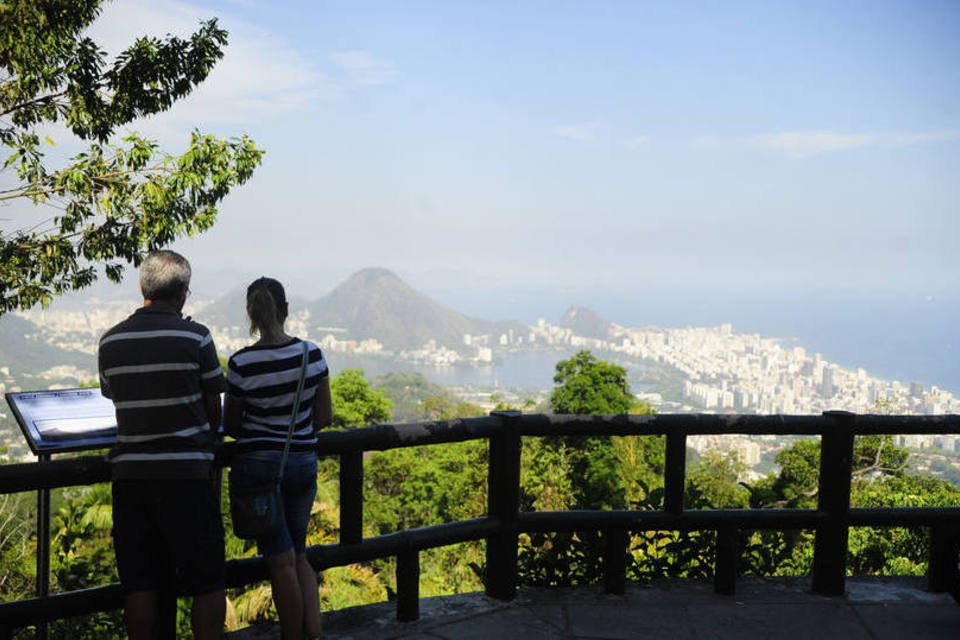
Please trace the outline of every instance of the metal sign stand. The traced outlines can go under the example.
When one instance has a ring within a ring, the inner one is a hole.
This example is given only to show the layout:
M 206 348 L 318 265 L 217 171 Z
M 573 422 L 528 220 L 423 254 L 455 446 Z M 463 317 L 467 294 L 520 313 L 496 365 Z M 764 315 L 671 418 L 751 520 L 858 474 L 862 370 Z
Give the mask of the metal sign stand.
M 37 597 L 45 597 L 49 595 L 50 585 L 50 550 L 51 504 L 50 489 L 42 488 L 37 491 L 37 536 L 36 581 Z M 48 624 L 44 622 L 36 626 L 36 640 L 48 640 Z M 51 457 L 50 453 L 40 453 L 37 460 L 41 463 L 49 462 Z
M 66 389 L 59 390 L 7 393 L 5 398 L 31 450 L 41 464 L 50 462 L 54 453 L 86 450 L 108 446 L 114 442 L 116 437 L 114 406 L 95 389 Z M 51 491 L 48 487 L 37 490 L 36 596 L 43 599 L 50 595 L 51 557 L 50 553 L 51 531 Z M 50 626 L 44 622 L 36 625 L 36 639 L 47 640 Z

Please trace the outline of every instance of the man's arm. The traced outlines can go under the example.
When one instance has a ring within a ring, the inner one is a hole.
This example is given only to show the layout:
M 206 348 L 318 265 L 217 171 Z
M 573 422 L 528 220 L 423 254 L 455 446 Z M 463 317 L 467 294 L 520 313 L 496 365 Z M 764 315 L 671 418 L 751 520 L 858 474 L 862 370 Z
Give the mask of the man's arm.
M 225 390 L 226 386 L 222 370 L 211 335 L 208 332 L 201 344 L 199 359 L 200 385 L 203 396 L 204 409 L 211 428 L 215 434 L 222 423 L 221 393 Z
M 102 349 L 98 347 L 98 379 L 99 377 L 101 395 L 106 398 L 112 399 L 112 392 L 110 387 L 108 378 L 104 374 L 105 366 L 104 368 Z
M 212 431 L 216 433 L 222 421 L 222 412 L 220 394 L 215 392 L 208 392 L 204 391 L 203 396 L 204 406 L 208 422 Z

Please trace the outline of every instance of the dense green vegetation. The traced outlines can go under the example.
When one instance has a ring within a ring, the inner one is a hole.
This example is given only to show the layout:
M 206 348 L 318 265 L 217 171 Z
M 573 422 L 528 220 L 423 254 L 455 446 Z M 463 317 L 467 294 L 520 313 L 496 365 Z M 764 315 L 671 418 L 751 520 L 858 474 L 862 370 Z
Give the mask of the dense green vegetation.
M 580 508 L 662 509 L 664 450 L 662 437 L 587 437 L 525 438 L 522 451 L 521 508 L 527 510 L 562 510 Z M 487 443 L 477 441 L 370 453 L 365 459 L 365 536 L 481 516 L 486 512 Z M 689 455 L 685 508 L 740 508 L 813 507 L 817 499 L 819 443 L 814 439 L 799 439 L 777 454 L 778 471 L 748 484 L 740 481 L 745 468 L 735 454 L 708 452 L 701 459 Z M 116 580 L 110 535 L 109 485 L 68 489 L 57 493 L 54 506 L 52 553 L 52 587 L 57 592 Z M 443 419 L 484 415 L 482 407 L 461 401 L 417 375 L 392 374 L 368 383 L 360 370 L 345 370 L 331 381 L 338 424 L 350 428 L 397 418 L 392 409 L 406 420 Z M 870 436 L 856 439 L 851 502 L 853 506 L 960 506 L 960 491 L 945 481 L 908 474 L 908 452 L 894 446 L 890 437 Z M 555 413 L 651 413 L 651 407 L 635 401 L 622 368 L 582 352 L 558 364 L 551 404 Z M 523 535 L 520 548 L 521 581 L 528 585 L 569 585 L 594 583 L 601 579 L 600 538 L 594 533 Z M 715 533 L 656 531 L 631 535 L 628 578 L 641 581 L 661 577 L 709 578 L 713 572 Z M 921 575 L 926 569 L 927 535 L 922 529 L 853 528 L 850 534 L 849 573 Z M 31 495 L 5 496 L 0 505 L 0 596 L 4 601 L 28 597 L 33 591 L 35 524 Z M 810 573 L 814 539 L 811 531 L 740 533 L 742 575 L 804 575 Z M 467 543 L 422 553 L 421 595 L 427 596 L 481 590 L 484 567 L 483 543 Z M 391 559 L 325 571 L 321 602 L 326 610 L 388 599 L 395 594 L 394 563 Z M 336 543 L 339 519 L 337 461 L 325 457 L 320 464 L 318 493 L 311 516 L 308 544 Z M 275 616 L 266 583 L 228 593 L 228 625 L 234 628 Z M 119 612 L 54 624 L 53 637 L 119 638 Z M 231 535 L 228 528 L 228 557 L 253 556 L 256 547 Z

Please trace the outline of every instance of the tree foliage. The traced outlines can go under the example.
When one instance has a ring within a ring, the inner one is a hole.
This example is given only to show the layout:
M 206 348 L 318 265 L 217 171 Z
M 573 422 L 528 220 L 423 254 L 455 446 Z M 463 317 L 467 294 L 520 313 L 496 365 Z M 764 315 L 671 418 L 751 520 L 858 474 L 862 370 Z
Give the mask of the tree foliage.
M 7 151 L 1 170 L 7 174 L 0 192 L 0 202 L 17 207 L 43 207 L 53 215 L 38 214 L 36 224 L 0 231 L 0 313 L 50 302 L 53 296 L 87 286 L 97 278 L 97 265 L 103 264 L 106 277 L 119 282 L 126 263 L 138 264 L 144 255 L 181 237 L 204 231 L 214 223 L 220 202 L 232 188 L 248 180 L 264 155 L 247 136 L 226 140 L 194 131 L 187 149 L 177 156 L 161 151 L 156 142 L 131 133 L 117 143 L 111 142 L 118 127 L 165 110 L 204 80 L 222 55 L 228 34 L 213 20 L 205 22 L 188 39 L 140 37 L 108 64 L 101 48 L 83 33 L 99 15 L 101 0 L 17 0 L 0 4 L 0 141 Z M 46 154 L 55 143 L 46 133 L 65 128 L 88 146 L 58 166 Z
M 525 440 L 522 456 L 521 491 L 521 508 L 527 510 L 620 509 L 636 504 L 647 498 L 652 484 L 661 483 L 664 455 L 662 438 L 654 437 L 613 438 L 606 436 L 575 436 Z M 654 413 L 651 406 L 636 401 L 630 389 L 624 368 L 597 358 L 586 349 L 556 364 L 555 387 L 549 399 L 555 413 L 585 415 L 589 414 Z M 539 533 L 521 536 L 519 567 L 522 579 L 525 583 L 544 586 L 559 586 L 592 583 L 599 579 L 601 569 L 596 560 L 602 552 L 602 540 L 597 532 Z
M 687 476 L 688 492 L 694 487 L 701 500 L 701 504 L 705 504 L 712 508 L 745 508 L 749 506 L 749 493 L 739 482 L 747 467 L 741 462 L 736 452 L 706 451 L 697 465 L 691 469 Z
M 383 392 L 371 388 L 360 369 L 346 369 L 331 380 L 330 384 L 334 415 L 333 426 L 340 428 L 368 426 L 389 421 L 392 403 Z
M 418 421 L 423 419 L 423 401 L 432 396 L 443 395 L 447 391 L 439 385 L 432 383 L 420 373 L 394 372 L 374 378 L 371 382 L 371 386 L 385 394 L 394 403 L 390 414 L 393 420 L 400 423 Z
M 441 394 L 428 397 L 422 403 L 422 420 L 449 420 L 484 416 L 487 412 L 480 405 L 457 399 L 447 394 Z
M 35 555 L 33 546 L 35 542 L 31 537 L 36 525 L 36 515 L 25 494 L 5 494 L 0 497 L 0 601 L 10 601 L 29 597 L 33 588 L 33 575 L 35 571 Z
M 370 385 L 387 396 L 392 403 L 391 419 L 397 423 L 431 420 L 445 420 L 460 418 L 476 417 L 486 415 L 486 411 L 478 405 L 461 400 L 442 386 L 430 382 L 420 373 L 391 373 L 374 379 Z
M 572 357 L 557 364 L 554 379 L 555 387 L 550 397 L 550 403 L 555 413 L 584 415 L 589 414 L 617 414 L 629 412 L 635 403 L 626 378 L 626 371 L 623 367 L 597 359 L 590 351 L 582 350 Z

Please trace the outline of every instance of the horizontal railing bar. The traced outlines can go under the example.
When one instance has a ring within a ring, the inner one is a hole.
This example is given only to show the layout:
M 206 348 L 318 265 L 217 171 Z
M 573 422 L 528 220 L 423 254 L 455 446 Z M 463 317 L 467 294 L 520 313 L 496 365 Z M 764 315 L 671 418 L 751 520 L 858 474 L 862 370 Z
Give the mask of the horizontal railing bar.
M 933 526 L 960 522 L 960 507 L 909 507 L 891 508 L 882 507 L 878 508 L 851 508 L 849 512 L 849 525 L 856 526 L 900 527 L 915 526 Z
M 226 588 L 237 588 L 244 587 L 253 583 L 269 579 L 269 569 L 263 556 L 254 556 L 245 558 L 231 559 L 226 562 L 225 581 Z
M 733 527 L 744 530 L 761 529 L 806 529 L 813 528 L 826 519 L 827 515 L 821 511 L 802 509 L 720 509 L 684 511 L 680 514 L 671 514 L 659 511 L 610 510 L 606 511 L 583 510 L 546 512 L 526 512 L 519 514 L 519 530 L 528 533 L 538 532 L 599 530 L 612 527 L 624 528 L 631 531 L 688 530 L 712 530 L 721 527 Z
M 757 435 L 818 435 L 833 426 L 833 422 L 825 416 L 680 414 L 579 416 L 573 415 L 523 414 L 514 421 L 523 436 L 576 435 L 662 435 L 680 430 L 689 435 L 726 434 Z M 323 432 L 318 435 L 318 451 L 326 456 L 355 451 L 383 450 L 487 438 L 503 428 L 500 417 L 486 417 L 392 425 L 379 425 L 365 428 Z M 43 462 L 0 465 L 0 494 L 12 493 L 104 482 L 110 479 L 109 464 L 103 456 L 83 456 L 75 458 Z M 858 415 L 851 426 L 855 434 L 960 434 L 960 415 L 912 416 Z M 231 441 L 217 446 L 217 461 L 224 466 L 229 466 L 235 446 Z
M 857 415 L 852 424 L 853 432 L 858 435 L 869 435 L 873 434 L 892 435 L 924 434 L 941 435 L 960 434 L 960 415 L 901 416 L 897 415 Z
M 464 542 L 480 540 L 498 532 L 500 524 L 495 518 L 479 518 L 469 520 L 395 532 L 365 539 L 360 544 L 330 545 L 318 545 L 307 550 L 308 558 L 325 568 L 348 565 L 396 555 L 401 552 L 412 549 L 416 551 Z
M 416 446 L 456 442 L 487 438 L 501 429 L 501 419 L 495 416 L 400 424 L 385 424 L 362 428 L 320 432 L 317 436 L 319 454 L 335 454 L 357 451 L 383 450 Z
M 743 415 L 727 416 L 708 414 L 602 415 L 562 415 L 530 414 L 520 417 L 520 431 L 523 436 L 582 435 L 664 435 L 670 432 L 682 431 L 687 434 L 753 433 L 769 435 L 820 435 L 830 424 L 821 416 L 761 416 Z
M 829 417 L 818 415 L 725 415 L 703 414 L 607 415 L 565 415 L 525 414 L 519 418 L 521 435 L 527 436 L 576 435 L 664 435 L 669 432 L 680 430 L 689 435 L 739 434 L 744 435 L 819 435 L 835 426 Z M 960 434 L 960 415 L 908 416 L 857 415 L 853 424 L 854 433 L 859 435 L 876 434 Z
M 109 481 L 111 476 L 109 463 L 104 456 L 83 456 L 75 458 L 41 462 L 0 465 L 0 494 L 34 491 L 40 489 L 50 489 L 69 486 L 94 484 Z
M 49 596 L 33 598 L 0 604 L 0 628 L 6 627 L 12 629 L 67 618 L 93 614 L 123 608 L 124 597 L 119 583 L 55 594 Z

